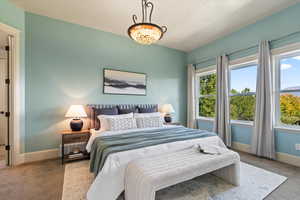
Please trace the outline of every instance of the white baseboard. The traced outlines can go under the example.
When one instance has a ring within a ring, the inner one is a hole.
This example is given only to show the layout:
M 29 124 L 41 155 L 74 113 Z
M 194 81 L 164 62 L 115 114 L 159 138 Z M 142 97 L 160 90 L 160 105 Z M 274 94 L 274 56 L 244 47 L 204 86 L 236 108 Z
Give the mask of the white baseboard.
M 232 144 L 232 148 L 243 152 L 250 153 L 251 153 L 251 149 L 250 145 L 236 142 L 233 142 Z
M 25 163 L 24 155 L 26 154 L 22 153 L 18 153 L 20 154 L 16 154 L 16 156 L 14 164 L 13 163 L 14 166 L 19 165 Z
M 279 152 L 276 153 L 277 159 L 277 161 L 289 164 L 295 166 L 300 167 L 300 158 L 299 156 L 295 156 L 290 154 Z M 250 145 L 236 142 L 234 142 L 233 141 L 232 146 L 233 149 L 248 153 L 251 153 L 251 149 Z
M 285 163 L 299 167 L 300 167 L 300 157 L 285 153 L 277 152 L 277 160 L 281 162 Z
M 40 151 L 25 153 L 21 154 L 18 159 L 18 164 L 27 163 L 32 162 L 45 160 L 50 159 L 58 158 L 59 156 L 59 149 L 47 149 L 49 150 L 44 150 Z

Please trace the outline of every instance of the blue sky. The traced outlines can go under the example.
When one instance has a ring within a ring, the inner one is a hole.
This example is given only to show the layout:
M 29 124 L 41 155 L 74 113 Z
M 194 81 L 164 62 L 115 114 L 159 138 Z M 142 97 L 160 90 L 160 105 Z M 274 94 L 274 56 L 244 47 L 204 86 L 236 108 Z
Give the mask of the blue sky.
M 293 87 L 297 86 L 300 87 L 300 56 L 298 56 L 293 58 L 283 59 L 281 62 L 281 89 L 284 89 L 289 87 Z
M 300 56 L 291 58 L 281 60 L 281 89 L 286 89 L 284 88 L 299 86 L 300 88 Z M 256 82 L 257 66 L 254 66 L 256 65 L 245 68 L 231 70 L 231 88 L 236 90 L 239 91 L 243 90 L 245 88 L 250 88 L 251 92 L 256 90 Z
M 231 70 L 231 75 L 230 73 L 231 81 L 231 89 L 234 89 L 240 92 L 244 89 L 246 88 L 250 88 L 251 92 L 257 91 L 256 90 L 256 82 L 257 66 L 253 65 L 246 68 L 243 68 Z

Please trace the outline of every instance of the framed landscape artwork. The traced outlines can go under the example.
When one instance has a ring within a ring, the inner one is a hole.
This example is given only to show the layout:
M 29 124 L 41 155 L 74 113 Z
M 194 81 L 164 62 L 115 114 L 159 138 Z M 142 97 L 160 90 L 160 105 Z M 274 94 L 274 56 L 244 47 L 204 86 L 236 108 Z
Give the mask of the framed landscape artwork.
M 146 95 L 146 85 L 147 79 L 146 74 L 133 72 L 124 71 L 109 69 L 104 69 L 103 76 L 103 93 L 106 94 L 111 94 L 132 95 Z

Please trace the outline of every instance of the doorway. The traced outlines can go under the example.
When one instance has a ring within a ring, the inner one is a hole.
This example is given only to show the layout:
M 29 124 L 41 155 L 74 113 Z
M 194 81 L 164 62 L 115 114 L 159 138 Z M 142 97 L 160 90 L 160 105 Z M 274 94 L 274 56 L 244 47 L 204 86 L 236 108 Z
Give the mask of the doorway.
M 10 85 L 9 74 L 10 68 L 9 63 L 10 49 L 9 45 L 11 37 L 10 35 L 2 31 L 0 31 L 0 168 L 2 168 L 10 165 L 10 140 L 9 142 L 10 137 L 9 133 L 10 113 L 9 107 L 10 97 Z

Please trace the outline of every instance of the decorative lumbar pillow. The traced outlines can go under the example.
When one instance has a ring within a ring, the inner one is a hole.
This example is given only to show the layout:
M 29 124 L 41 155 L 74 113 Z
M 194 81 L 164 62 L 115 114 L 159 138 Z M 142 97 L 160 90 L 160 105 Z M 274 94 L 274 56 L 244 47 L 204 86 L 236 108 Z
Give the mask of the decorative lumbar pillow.
M 140 114 L 141 113 L 152 113 L 157 112 L 157 108 L 156 107 L 152 107 L 144 108 L 140 107 L 138 109 Z
M 135 117 L 136 123 L 138 128 L 147 128 L 162 127 L 163 125 L 163 116 L 162 118 L 161 113 L 155 112 L 157 113 L 137 114 L 139 113 L 134 114 L 134 119 Z
M 112 131 L 116 131 L 132 129 L 137 128 L 136 120 L 133 118 L 118 118 L 120 119 L 114 118 L 107 118 L 107 122 L 109 126 L 109 130 Z
M 116 121 L 122 121 L 122 123 L 126 123 L 125 121 L 123 122 L 122 118 L 123 119 L 131 119 L 133 124 L 133 128 L 136 128 L 136 123 L 133 117 L 133 113 L 128 113 L 130 114 L 114 115 L 99 115 L 98 118 L 100 120 L 101 126 L 101 131 L 105 131 L 112 130 L 111 126 L 118 122 L 113 122 Z M 119 129 L 122 130 L 126 130 L 124 129 Z M 131 128 L 126 128 L 129 129 Z M 116 129 L 115 127 L 114 129 Z

